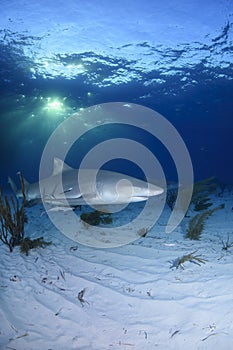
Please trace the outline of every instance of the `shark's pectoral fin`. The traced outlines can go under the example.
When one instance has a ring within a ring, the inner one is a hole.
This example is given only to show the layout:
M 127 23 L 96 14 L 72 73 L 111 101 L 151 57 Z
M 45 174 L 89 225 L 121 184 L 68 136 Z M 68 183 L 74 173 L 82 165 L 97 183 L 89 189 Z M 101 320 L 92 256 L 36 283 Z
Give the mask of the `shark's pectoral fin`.
M 53 207 L 49 209 L 45 209 L 47 210 L 43 212 L 41 214 L 42 217 L 45 213 L 56 212 L 54 213 L 59 212 L 66 212 L 73 211 L 75 208 L 64 206 L 55 206 L 57 207 Z

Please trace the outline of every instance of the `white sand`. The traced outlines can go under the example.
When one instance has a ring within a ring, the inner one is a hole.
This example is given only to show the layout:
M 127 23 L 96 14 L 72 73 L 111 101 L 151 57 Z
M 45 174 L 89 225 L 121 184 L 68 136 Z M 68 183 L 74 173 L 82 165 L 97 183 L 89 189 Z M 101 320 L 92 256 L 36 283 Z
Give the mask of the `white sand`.
M 29 222 L 26 226 L 26 234 L 33 238 L 43 236 L 45 240 L 52 240 L 53 245 L 42 249 L 31 250 L 29 256 L 22 255 L 17 247 L 13 253 L 9 253 L 8 248 L 1 243 L 0 250 L 0 349 L 33 350 L 68 350 L 72 349 L 91 350 L 131 349 L 135 350 L 168 349 L 195 349 L 228 350 L 232 348 L 233 328 L 233 247 L 226 251 L 222 250 L 222 239 L 226 241 L 228 232 L 233 242 L 233 230 L 232 193 L 225 191 L 224 196 L 215 198 L 215 205 L 225 203 L 225 209 L 216 212 L 208 219 L 200 241 L 192 241 L 184 238 L 185 232 L 189 219 L 185 218 L 179 228 L 169 235 L 164 234 L 164 224 L 169 214 L 168 208 L 147 236 L 122 247 L 107 249 L 97 249 L 83 246 L 67 238 L 56 229 L 45 215 L 40 216 L 42 207 L 38 206 L 28 209 Z M 189 262 L 184 263 L 184 269 L 170 269 L 173 260 L 195 250 L 208 262 L 200 266 Z M 82 303 L 77 296 L 84 290 Z

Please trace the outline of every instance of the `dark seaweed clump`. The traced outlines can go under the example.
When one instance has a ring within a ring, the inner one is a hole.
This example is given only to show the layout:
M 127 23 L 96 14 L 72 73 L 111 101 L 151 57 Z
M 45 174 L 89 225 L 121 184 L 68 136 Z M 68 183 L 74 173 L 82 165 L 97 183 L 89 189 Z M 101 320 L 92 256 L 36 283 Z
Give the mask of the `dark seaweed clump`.
M 190 220 L 188 229 L 187 230 L 186 238 L 188 238 L 192 240 L 199 240 L 204 229 L 205 225 L 205 221 L 216 211 L 224 208 L 224 204 L 223 204 L 216 207 L 208 210 L 196 215 Z
M 85 223 L 93 226 L 97 226 L 101 224 L 108 224 L 112 223 L 112 220 L 111 213 L 106 213 L 99 211 L 96 210 L 91 212 L 86 213 L 82 213 L 80 216 L 81 220 L 85 222 Z
M 40 237 L 36 239 L 31 239 L 27 237 L 26 236 L 20 246 L 20 251 L 26 255 L 28 256 L 29 250 L 40 247 L 41 248 L 46 248 L 44 247 L 52 244 L 52 242 L 50 242 L 44 241 L 43 237 Z
M 14 198 L 13 195 L 3 197 L 1 189 L 0 190 L 0 239 L 4 244 L 8 246 L 11 253 L 16 245 L 17 246 L 22 244 L 24 236 L 24 225 L 27 220 L 27 216 L 26 218 L 25 213 L 24 206 L 25 208 L 26 199 L 24 187 L 24 181 L 20 172 L 19 175 L 20 180 L 21 184 L 21 187 L 23 199 L 21 203 L 19 203 L 18 198 Z

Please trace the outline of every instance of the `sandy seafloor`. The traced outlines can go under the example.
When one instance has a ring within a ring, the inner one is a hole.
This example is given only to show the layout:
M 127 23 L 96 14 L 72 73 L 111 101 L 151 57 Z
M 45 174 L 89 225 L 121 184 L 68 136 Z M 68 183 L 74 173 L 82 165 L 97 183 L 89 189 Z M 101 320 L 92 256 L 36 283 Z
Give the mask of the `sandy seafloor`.
M 28 222 L 25 233 L 32 238 L 43 236 L 45 240 L 52 240 L 53 244 L 43 249 L 32 250 L 28 256 L 23 255 L 16 247 L 13 253 L 9 253 L 8 248 L 1 243 L 0 250 L 0 349 L 33 350 L 68 350 L 73 349 L 92 350 L 131 349 L 135 350 L 168 349 L 195 349 L 228 350 L 232 348 L 233 328 L 233 247 L 226 251 L 222 249 L 222 241 L 233 240 L 232 190 L 226 189 L 223 194 L 214 196 L 214 205 L 225 203 L 225 208 L 215 212 L 207 221 L 200 241 L 192 241 L 184 238 L 189 218 L 185 218 L 179 227 L 171 234 L 164 234 L 164 226 L 170 212 L 170 208 L 165 208 L 164 213 L 147 236 L 122 247 L 107 249 L 97 249 L 84 246 L 70 240 L 56 229 L 46 215 L 41 216 L 42 206 L 36 206 L 27 210 Z M 173 262 L 176 258 L 195 251 L 208 261 L 200 266 L 189 262 L 184 263 L 184 269 L 171 268 Z M 84 289 L 83 302 L 79 301 L 78 294 Z

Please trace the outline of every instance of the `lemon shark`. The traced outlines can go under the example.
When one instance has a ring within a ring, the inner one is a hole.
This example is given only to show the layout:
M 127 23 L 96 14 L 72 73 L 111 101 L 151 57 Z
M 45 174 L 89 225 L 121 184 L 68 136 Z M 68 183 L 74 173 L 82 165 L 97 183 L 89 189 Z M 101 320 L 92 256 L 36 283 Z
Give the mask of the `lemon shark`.
M 122 204 L 134 202 L 146 201 L 150 197 L 159 195 L 165 192 L 163 188 L 154 184 L 117 172 L 107 170 L 85 169 L 74 169 L 58 158 L 55 158 L 53 171 L 51 176 L 41 180 L 42 181 L 31 184 L 24 178 L 25 193 L 28 207 L 43 201 L 55 207 L 64 207 L 68 205 L 72 207 L 83 205 L 107 205 Z M 17 198 L 22 197 L 22 192 L 16 186 L 12 179 L 8 176 L 8 181 Z M 81 178 L 81 186 L 79 181 Z

